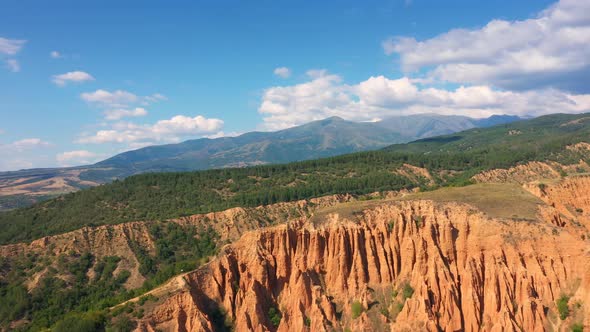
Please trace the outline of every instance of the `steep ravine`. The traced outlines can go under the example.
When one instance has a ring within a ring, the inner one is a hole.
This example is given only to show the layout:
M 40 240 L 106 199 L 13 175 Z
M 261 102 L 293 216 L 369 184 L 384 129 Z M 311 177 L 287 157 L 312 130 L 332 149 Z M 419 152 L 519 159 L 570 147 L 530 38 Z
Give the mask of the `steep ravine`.
M 549 220 L 525 221 L 492 219 L 469 206 L 455 203 L 439 204 L 429 201 L 383 202 L 347 220 L 333 213 L 325 217 L 322 224 L 313 226 L 303 217 L 285 225 L 248 233 L 232 245 L 226 246 L 219 258 L 185 276 L 186 285 L 149 310 L 139 323 L 138 329 L 144 331 L 218 331 L 230 325 L 237 331 L 332 331 L 392 330 L 397 331 L 535 331 L 567 330 L 574 323 L 590 324 L 587 307 L 590 291 L 588 244 L 576 233 L 554 225 Z M 571 314 L 564 320 L 560 320 L 556 302 L 562 295 L 570 296 Z M 280 322 L 272 311 L 280 312 Z

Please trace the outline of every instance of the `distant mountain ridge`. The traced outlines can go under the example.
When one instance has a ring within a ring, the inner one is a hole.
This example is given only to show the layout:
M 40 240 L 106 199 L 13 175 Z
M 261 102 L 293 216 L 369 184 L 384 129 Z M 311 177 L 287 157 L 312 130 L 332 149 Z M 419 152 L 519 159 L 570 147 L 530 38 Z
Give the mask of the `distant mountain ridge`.
M 400 116 L 387 118 L 376 123 L 384 128 L 396 132 L 405 137 L 411 138 L 409 141 L 430 137 L 449 134 L 469 129 L 480 127 L 488 127 L 496 125 L 504 124 L 520 120 L 522 119 L 518 116 L 504 115 L 496 115 L 486 118 L 478 119 L 465 116 L 451 115 L 425 114 L 415 114 L 417 115 Z
M 300 126 L 274 132 L 251 132 L 235 137 L 226 137 L 213 139 L 203 138 L 170 145 L 152 146 L 119 154 L 94 165 L 100 167 L 127 167 L 139 172 L 152 171 L 181 171 L 212 168 L 237 167 L 270 163 L 279 163 L 323 157 L 387 146 L 392 142 L 404 142 L 408 139 L 393 131 L 373 123 L 362 123 L 347 121 L 336 116 L 322 120 L 316 121 Z
M 381 148 L 397 143 L 404 143 L 423 138 L 447 134 L 478 127 L 484 127 L 516 121 L 521 118 L 506 115 L 494 116 L 484 119 L 476 119 L 463 116 L 448 116 L 432 114 L 415 115 L 392 117 L 379 122 L 351 122 L 338 117 L 333 117 L 274 132 L 249 132 L 236 137 L 206 138 L 195 139 L 175 144 L 152 146 L 122 153 L 92 165 L 64 168 L 33 169 L 10 172 L 0 172 L 0 210 L 29 205 L 37 201 L 130 176 L 147 172 L 173 172 L 232 167 L 239 167 L 313 159 Z

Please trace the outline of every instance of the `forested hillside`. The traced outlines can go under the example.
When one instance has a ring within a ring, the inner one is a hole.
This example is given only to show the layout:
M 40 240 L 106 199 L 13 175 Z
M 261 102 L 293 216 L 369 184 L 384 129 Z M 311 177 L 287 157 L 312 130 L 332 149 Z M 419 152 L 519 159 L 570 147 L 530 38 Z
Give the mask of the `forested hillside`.
M 29 207 L 0 214 L 0 226 L 4 230 L 0 236 L 0 243 L 27 241 L 46 235 L 61 233 L 89 225 L 113 224 L 133 220 L 161 219 L 211 211 L 216 211 L 235 206 L 252 206 L 339 193 L 363 194 L 373 192 L 427 186 L 426 179 L 412 179 L 395 170 L 405 163 L 428 169 L 435 177 L 429 187 L 468 184 L 471 176 L 482 170 L 507 167 L 532 160 L 555 160 L 566 163 L 578 161 L 582 156 L 564 147 L 578 142 L 590 140 L 590 116 L 557 114 L 483 129 L 474 129 L 455 134 L 422 140 L 407 144 L 395 145 L 380 151 L 358 153 L 316 160 L 285 164 L 179 173 L 160 173 L 137 175 L 124 180 L 74 193 Z
M 25 206 L 70 192 L 138 174 L 149 172 L 175 172 L 282 163 L 314 159 L 382 148 L 394 143 L 405 143 L 416 139 L 451 133 L 476 127 L 486 127 L 492 124 L 516 121 L 520 118 L 513 116 L 494 116 L 483 119 L 475 119 L 464 116 L 450 116 L 431 114 L 393 117 L 376 123 L 346 121 L 337 117 L 333 117 L 274 132 L 250 132 L 234 137 L 204 138 L 189 140 L 181 143 L 149 146 L 135 150 L 124 152 L 92 165 L 66 168 L 33 169 L 11 172 L 0 172 L 0 211 Z

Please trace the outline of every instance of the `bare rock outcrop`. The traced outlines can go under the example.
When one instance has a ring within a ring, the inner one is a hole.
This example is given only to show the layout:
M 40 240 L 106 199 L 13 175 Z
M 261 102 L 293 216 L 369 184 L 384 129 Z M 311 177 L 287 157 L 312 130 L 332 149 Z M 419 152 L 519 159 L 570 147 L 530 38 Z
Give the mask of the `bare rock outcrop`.
M 551 222 L 490 219 L 469 206 L 455 203 L 439 204 L 429 201 L 407 201 L 403 202 L 387 202 L 364 211 L 351 221 L 334 215 L 325 218 L 325 223 L 313 227 L 302 218 L 289 224 L 248 233 L 234 244 L 226 247 L 220 257 L 185 277 L 188 287 L 174 293 L 151 311 L 139 322 L 138 330 L 217 331 L 230 322 L 237 331 L 329 331 L 333 330 L 452 331 L 539 331 L 563 329 L 573 318 L 563 321 L 558 318 L 555 302 L 562 294 L 569 294 L 583 303 L 587 300 L 589 260 L 587 243 L 574 234 L 559 230 Z M 581 305 L 576 317 L 588 317 L 586 306 Z
M 564 217 L 570 220 L 575 224 L 583 224 L 585 232 L 590 229 L 590 176 L 585 175 L 573 176 L 564 178 L 558 181 L 540 182 L 533 182 L 524 185 L 524 188 L 537 196 L 549 205 L 553 207 Z

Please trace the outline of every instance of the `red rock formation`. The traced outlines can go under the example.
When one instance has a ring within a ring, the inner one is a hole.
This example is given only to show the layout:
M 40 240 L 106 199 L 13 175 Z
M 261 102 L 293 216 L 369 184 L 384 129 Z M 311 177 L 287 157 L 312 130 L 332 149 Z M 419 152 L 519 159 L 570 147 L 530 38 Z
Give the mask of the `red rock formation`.
M 351 330 L 442 331 L 539 331 L 563 328 L 571 322 L 571 318 L 563 322 L 557 318 L 555 301 L 562 294 L 569 294 L 582 301 L 586 300 L 589 265 L 587 245 L 577 236 L 541 220 L 534 222 L 489 219 L 469 206 L 454 204 L 439 205 L 429 201 L 387 202 L 364 212 L 357 220 L 343 220 L 334 215 L 326 219 L 324 224 L 313 227 L 302 218 L 298 222 L 246 234 L 234 244 L 226 247 L 219 258 L 185 277 L 188 286 L 170 296 L 141 320 L 139 329 L 148 331 L 163 330 L 213 331 L 225 320 L 231 321 L 236 331 L 294 331 Z M 269 308 L 277 308 L 283 314 L 278 327 L 272 325 L 269 315 Z M 406 283 L 415 291 L 405 301 L 400 293 L 394 297 L 391 291 L 403 289 Z M 357 300 L 366 311 L 354 319 L 351 307 Z M 577 315 L 585 314 L 587 310 L 583 304 Z
M 457 203 L 440 204 L 429 201 L 369 201 L 366 210 L 354 213 L 348 204 L 339 216 L 339 204 L 353 200 L 350 196 L 337 196 L 249 209 L 235 208 L 222 212 L 193 216 L 172 221 L 182 224 L 211 225 L 227 240 L 241 238 L 233 244 L 225 246 L 218 258 L 197 270 L 176 278 L 170 283 L 154 291 L 160 300 L 145 307 L 145 316 L 139 321 L 138 329 L 145 331 L 215 331 L 230 323 L 237 331 L 342 331 L 348 329 L 355 331 L 462 331 L 566 331 L 575 321 L 590 326 L 590 262 L 588 240 L 590 221 L 590 177 L 581 176 L 564 178 L 560 176 L 540 186 L 538 181 L 524 186 L 545 202 L 536 221 L 488 218 L 473 207 Z M 57 257 L 60 253 L 89 251 L 98 257 L 114 255 L 122 258 L 120 267 L 132 271 L 130 289 L 143 281 L 130 242 L 139 243 L 147 250 L 153 250 L 153 241 L 144 222 L 87 228 L 65 234 L 43 238 L 28 244 L 0 246 L 0 255 L 7 258 L 30 252 Z M 569 295 L 572 314 L 563 322 L 557 315 L 556 300 L 563 295 Z M 269 313 L 271 307 L 281 313 L 280 323 L 275 327 Z M 318 208 L 330 207 L 331 214 L 319 213 L 310 218 Z M 362 312 L 353 312 L 353 306 L 361 306 Z M 28 287 L 34 287 L 34 275 Z M 280 224 L 289 218 L 289 224 Z

